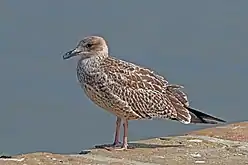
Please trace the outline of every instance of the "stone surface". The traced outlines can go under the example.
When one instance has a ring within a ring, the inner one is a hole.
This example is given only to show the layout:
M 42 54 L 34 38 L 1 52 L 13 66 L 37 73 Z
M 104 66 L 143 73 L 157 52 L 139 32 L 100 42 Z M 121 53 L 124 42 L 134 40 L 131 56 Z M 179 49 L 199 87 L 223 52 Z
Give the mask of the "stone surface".
M 177 165 L 181 164 L 188 165 L 194 164 L 219 165 L 234 165 L 232 164 L 243 165 L 248 164 L 248 122 L 241 122 L 243 123 L 238 123 L 200 130 L 191 132 L 186 135 L 171 137 L 166 137 L 144 140 L 130 143 L 130 145 L 135 148 L 127 151 L 109 151 L 102 149 L 92 149 L 82 152 L 82 154 L 74 155 L 65 155 L 49 153 L 32 153 L 14 156 L 11 158 L 4 158 L 0 159 L 0 165 L 34 165 L 38 164 L 43 165 L 49 165 L 58 164 L 62 165 L 67 164 L 77 165 L 82 164 L 86 165 L 90 164 L 94 165 L 98 164 L 105 165 L 139 165 Z
M 194 135 L 201 135 L 213 137 L 225 139 L 241 141 L 248 141 L 248 130 L 247 128 L 248 122 L 241 122 L 239 123 L 235 123 L 227 125 L 216 127 L 205 129 L 197 131 L 190 132 L 189 134 Z

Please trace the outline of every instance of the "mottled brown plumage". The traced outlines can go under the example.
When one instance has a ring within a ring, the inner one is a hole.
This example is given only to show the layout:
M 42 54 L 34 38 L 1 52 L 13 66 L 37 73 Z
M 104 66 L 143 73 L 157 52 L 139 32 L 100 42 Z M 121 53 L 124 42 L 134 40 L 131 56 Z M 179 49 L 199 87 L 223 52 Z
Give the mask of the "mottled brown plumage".
M 210 123 L 225 122 L 222 120 L 203 113 L 189 107 L 189 103 L 186 94 L 181 90 L 183 87 L 176 84 L 169 84 L 166 79 L 150 69 L 139 66 L 138 65 L 109 56 L 108 47 L 105 40 L 101 37 L 97 36 L 89 36 L 80 41 L 76 48 L 64 55 L 64 59 L 67 59 L 73 56 L 80 56 L 77 68 L 77 76 L 81 86 L 84 90 L 87 96 L 95 103 L 102 108 L 112 113 L 117 116 L 116 127 L 116 133 L 114 145 L 118 144 L 119 134 L 119 130 L 121 119 L 124 121 L 124 131 L 123 148 L 127 149 L 127 134 L 128 120 L 151 119 L 159 118 L 162 119 L 170 119 L 179 121 L 185 124 L 194 123 Z

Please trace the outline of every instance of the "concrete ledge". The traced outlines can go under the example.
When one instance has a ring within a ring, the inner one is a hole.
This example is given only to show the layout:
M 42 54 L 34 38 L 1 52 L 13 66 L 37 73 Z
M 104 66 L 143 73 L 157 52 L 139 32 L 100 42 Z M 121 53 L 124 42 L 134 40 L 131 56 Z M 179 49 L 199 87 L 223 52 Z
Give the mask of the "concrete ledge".
M 205 129 L 191 132 L 186 135 L 181 136 L 157 138 L 139 141 L 130 143 L 130 145 L 135 148 L 128 151 L 109 151 L 102 149 L 93 149 L 83 152 L 83 154 L 73 155 L 65 155 L 49 153 L 31 153 L 22 155 L 18 155 L 11 158 L 4 158 L 0 159 L 0 164 L 13 165 L 32 165 L 41 164 L 39 165 L 68 164 L 76 165 L 83 164 L 89 164 L 94 165 L 98 164 L 105 165 L 156 165 L 173 165 L 182 164 L 186 165 L 197 164 L 236 165 L 243 165 L 248 164 L 248 122 L 242 122 L 223 126 Z

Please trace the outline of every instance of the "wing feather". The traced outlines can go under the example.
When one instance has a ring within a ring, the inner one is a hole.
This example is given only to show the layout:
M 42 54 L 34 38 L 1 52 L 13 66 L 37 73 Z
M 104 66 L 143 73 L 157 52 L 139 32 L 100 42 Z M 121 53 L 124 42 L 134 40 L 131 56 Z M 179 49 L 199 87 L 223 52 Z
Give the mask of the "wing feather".
M 107 58 L 102 65 L 102 66 L 106 73 L 108 73 L 108 76 L 113 79 L 119 84 L 135 89 L 139 88 L 140 89 L 150 90 L 154 90 L 162 92 L 163 88 L 167 86 L 168 82 L 166 79 L 150 70 L 151 69 L 144 68 L 128 62 L 119 60 L 114 58 Z
M 101 66 L 105 73 L 112 82 L 110 87 L 113 94 L 117 96 L 122 100 L 127 102 L 133 111 L 137 114 L 142 118 L 166 118 L 175 119 L 180 121 L 184 123 L 190 123 L 190 116 L 189 112 L 185 106 L 188 102 L 186 95 L 180 90 L 181 86 L 173 84 L 169 85 L 167 80 L 150 70 L 136 65 L 131 63 L 126 62 L 117 60 L 113 58 L 108 58 Z

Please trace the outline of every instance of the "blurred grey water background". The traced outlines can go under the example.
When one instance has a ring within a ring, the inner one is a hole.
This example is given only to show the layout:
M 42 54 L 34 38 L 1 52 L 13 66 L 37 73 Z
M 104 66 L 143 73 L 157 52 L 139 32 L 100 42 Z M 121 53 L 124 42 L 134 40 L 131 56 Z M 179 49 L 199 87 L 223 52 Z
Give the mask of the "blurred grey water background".
M 76 76 L 76 60 L 63 61 L 61 55 L 75 46 L 80 39 L 86 35 L 97 34 L 104 36 L 109 42 L 111 55 L 152 68 L 162 74 L 172 83 L 183 84 L 193 106 L 206 112 L 225 119 L 231 122 L 247 120 L 248 114 L 247 108 L 248 60 L 248 1 L 165 1 L 161 0 L 153 1 L 119 1 L 109 0 L 101 1 L 59 0 L 51 1 L 47 0 L 39 1 L 25 0 L 21 1 L 9 0 L 2 0 L 0 4 L 0 72 L 1 76 L 0 95 L 0 152 L 14 154 L 26 152 L 45 151 L 64 153 L 78 152 L 97 144 L 112 142 L 115 123 L 115 117 L 99 108 L 87 99 L 77 83 Z M 131 121 L 129 131 L 129 140 L 135 140 L 153 137 L 178 134 L 205 126 L 185 125 L 169 121 Z

